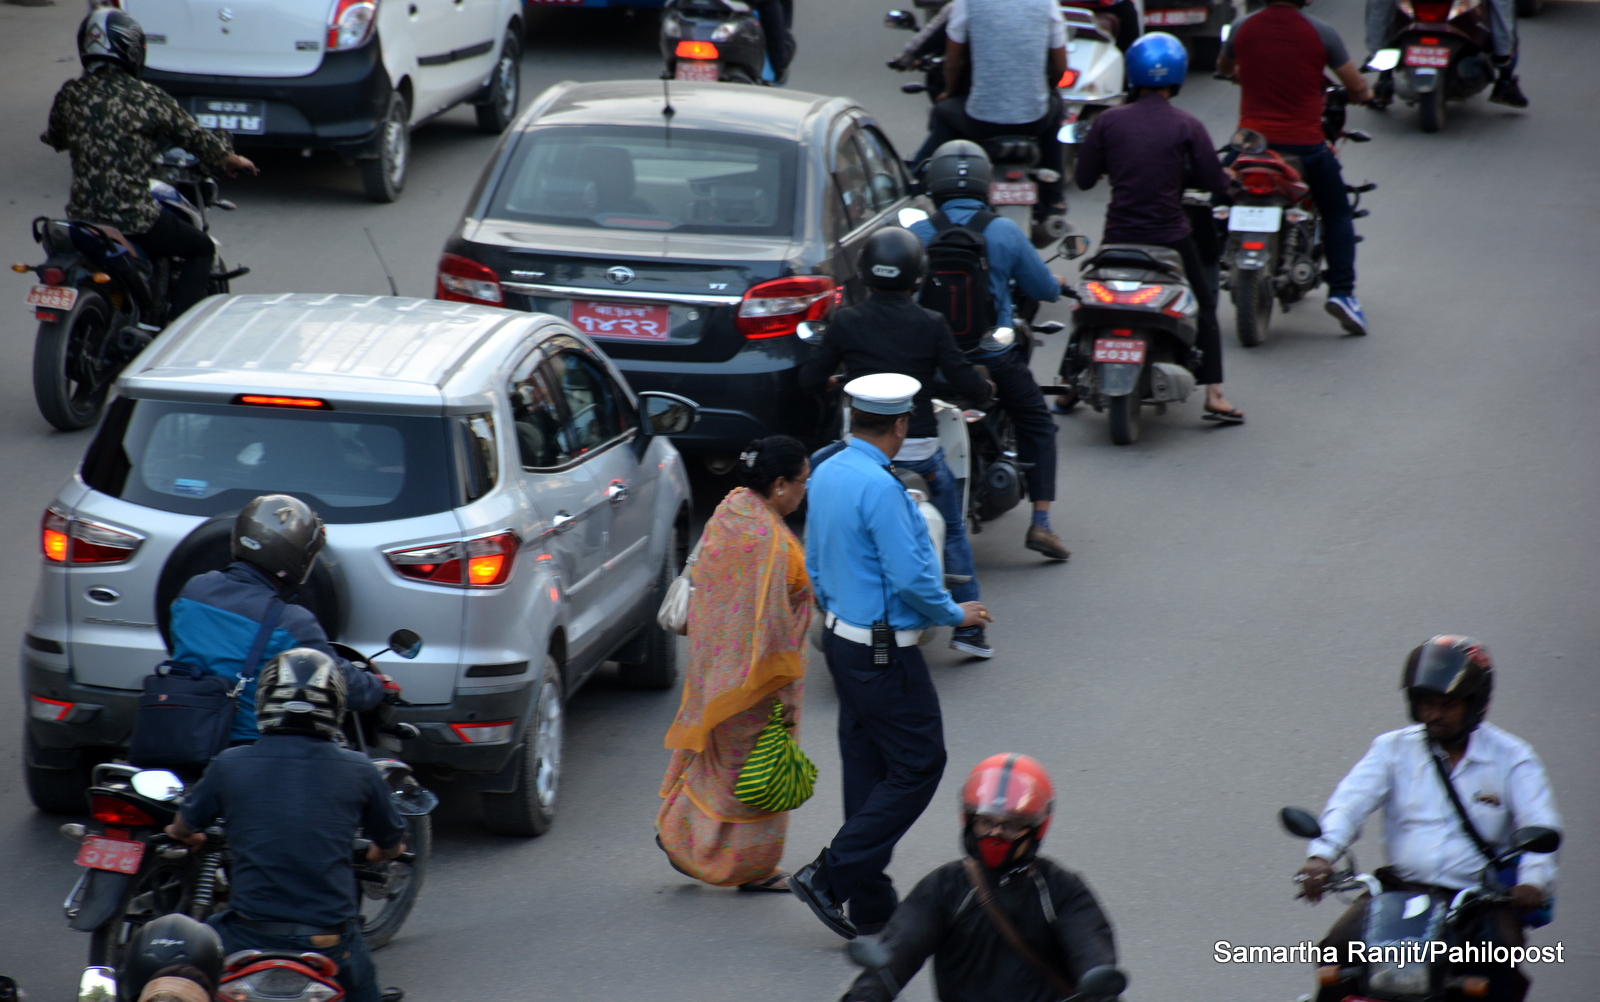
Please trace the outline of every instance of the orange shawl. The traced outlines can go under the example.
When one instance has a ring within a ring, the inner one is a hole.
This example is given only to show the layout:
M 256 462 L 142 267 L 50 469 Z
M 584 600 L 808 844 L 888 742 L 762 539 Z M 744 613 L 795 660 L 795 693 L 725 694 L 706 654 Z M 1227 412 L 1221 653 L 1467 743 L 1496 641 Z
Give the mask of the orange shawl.
M 801 544 L 758 494 L 741 486 L 728 495 L 707 522 L 702 550 L 692 573 L 693 592 L 688 615 L 689 662 L 680 709 L 663 742 L 666 748 L 703 752 L 708 731 L 804 676 L 803 645 L 811 614 L 811 591 L 804 569 Z

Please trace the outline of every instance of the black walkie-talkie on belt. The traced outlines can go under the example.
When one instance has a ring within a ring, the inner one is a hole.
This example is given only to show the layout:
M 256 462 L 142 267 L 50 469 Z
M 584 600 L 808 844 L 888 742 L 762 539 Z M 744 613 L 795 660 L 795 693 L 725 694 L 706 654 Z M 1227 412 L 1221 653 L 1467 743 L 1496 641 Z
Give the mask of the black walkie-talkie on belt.
M 879 620 L 872 624 L 871 635 L 872 662 L 874 666 L 888 666 L 891 661 L 891 649 L 894 643 L 894 633 L 886 620 Z

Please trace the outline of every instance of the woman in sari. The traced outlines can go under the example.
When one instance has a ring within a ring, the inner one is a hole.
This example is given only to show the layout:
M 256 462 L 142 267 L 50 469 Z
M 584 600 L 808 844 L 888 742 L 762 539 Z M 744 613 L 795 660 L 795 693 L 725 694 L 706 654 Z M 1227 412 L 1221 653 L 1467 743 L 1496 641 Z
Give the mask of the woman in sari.
M 811 618 L 812 596 L 801 545 L 783 521 L 802 500 L 810 466 L 802 443 L 783 435 L 754 441 L 740 457 L 739 469 L 745 485 L 730 492 L 707 522 L 699 556 L 692 570 L 693 591 L 688 614 L 689 659 L 680 710 L 663 743 L 673 753 L 660 792 L 664 802 L 656 819 L 657 841 L 677 870 L 706 883 L 748 890 L 786 892 L 788 875 L 779 869 L 788 822 L 787 814 L 752 809 L 734 797 L 735 782 L 777 700 L 791 726 L 798 727 L 803 683 L 805 634 Z

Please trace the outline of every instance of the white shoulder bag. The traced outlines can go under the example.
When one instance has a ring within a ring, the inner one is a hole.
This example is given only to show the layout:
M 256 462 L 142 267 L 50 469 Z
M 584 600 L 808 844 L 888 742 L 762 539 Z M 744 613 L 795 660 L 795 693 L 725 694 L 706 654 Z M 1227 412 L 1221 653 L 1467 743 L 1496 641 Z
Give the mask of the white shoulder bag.
M 659 626 L 670 633 L 682 636 L 687 634 L 689 606 L 693 591 L 691 575 L 704 543 L 703 534 L 688 557 L 683 571 L 671 583 L 659 608 L 656 619 Z

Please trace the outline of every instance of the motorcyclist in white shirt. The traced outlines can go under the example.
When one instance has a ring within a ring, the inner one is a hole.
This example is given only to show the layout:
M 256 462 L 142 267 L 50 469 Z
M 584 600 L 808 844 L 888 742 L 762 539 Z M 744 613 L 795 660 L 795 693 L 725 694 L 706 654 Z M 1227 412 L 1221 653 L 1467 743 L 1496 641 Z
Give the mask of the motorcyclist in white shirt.
M 1453 805 L 1432 757 L 1439 756 L 1478 836 L 1499 852 L 1515 829 L 1535 825 L 1560 830 L 1561 821 L 1543 764 L 1528 743 L 1485 720 L 1495 674 L 1487 648 L 1472 638 L 1440 634 L 1409 653 L 1402 683 L 1415 725 L 1381 735 L 1335 790 L 1321 817 L 1322 836 L 1309 844 L 1307 861 L 1300 870 L 1305 898 L 1318 901 L 1332 872 L 1332 861 L 1359 837 L 1362 824 L 1376 809 L 1383 808 L 1388 865 L 1373 872 L 1390 889 L 1455 890 L 1478 885 L 1487 861 Z M 1484 934 L 1504 946 L 1523 946 L 1527 916 L 1547 905 L 1558 868 L 1553 855 L 1524 853 L 1517 866 L 1510 906 L 1494 913 Z M 1336 921 L 1321 945 L 1342 947 L 1361 937 L 1367 898 L 1364 894 Z M 1528 981 L 1515 967 L 1504 966 L 1489 980 L 1492 1002 L 1519 1002 L 1527 993 Z M 1318 1000 L 1343 998 L 1344 990 L 1327 985 Z

